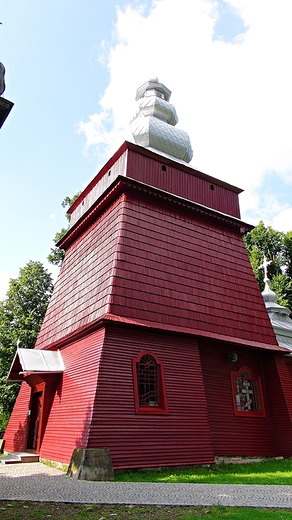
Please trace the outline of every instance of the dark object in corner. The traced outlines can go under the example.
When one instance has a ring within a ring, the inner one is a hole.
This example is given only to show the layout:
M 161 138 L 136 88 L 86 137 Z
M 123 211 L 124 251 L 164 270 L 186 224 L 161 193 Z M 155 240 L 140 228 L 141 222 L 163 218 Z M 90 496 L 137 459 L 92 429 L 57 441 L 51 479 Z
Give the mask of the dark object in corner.
M 0 439 L 0 454 L 3 454 L 4 450 L 5 441 L 4 439 Z
M 10 101 L 2 97 L 0 97 L 0 129 L 10 112 L 14 104 Z

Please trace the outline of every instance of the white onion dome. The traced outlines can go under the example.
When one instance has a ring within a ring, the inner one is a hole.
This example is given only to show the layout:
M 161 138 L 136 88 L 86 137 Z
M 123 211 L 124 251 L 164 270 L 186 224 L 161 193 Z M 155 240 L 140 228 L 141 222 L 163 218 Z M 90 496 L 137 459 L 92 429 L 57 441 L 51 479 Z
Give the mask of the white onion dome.
M 263 298 L 265 302 L 276 303 L 277 301 L 277 295 L 271 290 L 269 286 L 268 281 L 266 281 L 264 290 L 262 293 Z
M 178 121 L 178 119 L 175 108 L 169 101 L 172 92 L 156 78 L 148 81 L 138 88 L 136 96 L 137 106 L 136 112 L 131 122 L 131 130 L 135 143 L 141 146 L 154 149 L 167 155 L 188 163 L 192 160 L 193 153 L 189 137 L 187 133 L 175 127 Z

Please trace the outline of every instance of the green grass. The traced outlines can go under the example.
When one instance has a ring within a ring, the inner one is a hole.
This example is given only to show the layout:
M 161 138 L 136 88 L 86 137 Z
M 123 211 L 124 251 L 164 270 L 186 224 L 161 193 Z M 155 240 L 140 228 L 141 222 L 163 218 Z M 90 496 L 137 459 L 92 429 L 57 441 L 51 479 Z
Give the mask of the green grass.
M 128 471 L 116 475 L 115 481 L 140 482 L 177 483 L 228 484 L 245 484 L 268 485 L 292 485 L 292 459 L 285 459 L 283 460 L 269 460 L 259 463 L 252 463 L 239 465 L 229 464 L 212 465 L 211 467 L 196 466 L 185 468 L 179 468 L 155 470 L 139 471 Z
M 218 506 L 210 507 L 188 506 L 190 507 L 149 506 L 91 505 L 25 502 L 16 502 L 0 501 L 0 517 L 6 520 L 39 520 L 43 519 L 72 520 L 169 520 L 198 520 L 204 517 L 209 520 L 281 520 L 287 520 L 292 518 L 292 511 L 275 509 L 269 510 L 265 509 L 243 508 L 231 508 Z

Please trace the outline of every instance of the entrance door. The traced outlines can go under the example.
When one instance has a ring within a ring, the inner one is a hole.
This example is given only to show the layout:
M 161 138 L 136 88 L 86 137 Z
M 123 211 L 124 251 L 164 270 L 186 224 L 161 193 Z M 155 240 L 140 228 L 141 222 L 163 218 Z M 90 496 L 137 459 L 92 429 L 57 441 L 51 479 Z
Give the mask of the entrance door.
M 37 385 L 32 393 L 31 400 L 31 405 L 29 423 L 27 442 L 27 449 L 32 450 L 38 452 L 40 447 L 41 437 L 42 415 L 43 410 L 44 392 L 44 388 L 38 388 L 45 385 Z

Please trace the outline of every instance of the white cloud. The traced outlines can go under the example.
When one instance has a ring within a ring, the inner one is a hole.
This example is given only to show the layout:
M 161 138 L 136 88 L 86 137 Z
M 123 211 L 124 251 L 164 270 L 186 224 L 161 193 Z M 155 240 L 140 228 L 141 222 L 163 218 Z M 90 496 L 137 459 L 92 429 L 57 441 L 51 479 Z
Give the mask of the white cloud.
M 292 46 L 292 33 L 290 25 L 291 11 L 291 0 L 279 0 L 277 4 L 263 0 L 255 2 L 244 0 L 225 0 L 241 14 L 246 31 L 235 44 L 212 40 L 214 26 L 219 13 L 214 0 L 154 0 L 149 15 L 144 15 L 141 7 L 135 8 L 129 6 L 124 10 L 118 9 L 115 30 L 116 42 L 110 48 L 106 61 L 110 76 L 110 81 L 100 102 L 99 111 L 80 125 L 80 131 L 85 133 L 88 146 L 95 145 L 104 152 L 106 159 L 129 135 L 128 123 L 131 117 L 135 90 L 154 74 L 173 91 L 171 102 L 176 106 L 179 119 L 179 126 L 189 133 L 194 151 L 193 166 L 202 171 L 248 190 L 250 199 L 256 204 L 255 212 L 263 212 L 268 203 L 262 197 L 261 191 L 267 172 L 276 171 L 286 183 L 292 181 L 292 138 L 291 133 L 292 105 L 291 101 L 292 77 L 290 70 L 290 50 Z M 272 219 L 278 211 L 283 211 L 283 201 L 278 205 L 269 203 L 269 215 Z
M 273 219 L 272 226 L 277 230 L 285 232 L 292 231 L 292 207 L 290 207 L 281 212 Z

